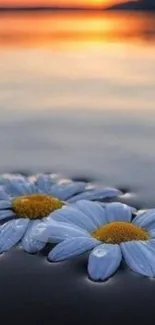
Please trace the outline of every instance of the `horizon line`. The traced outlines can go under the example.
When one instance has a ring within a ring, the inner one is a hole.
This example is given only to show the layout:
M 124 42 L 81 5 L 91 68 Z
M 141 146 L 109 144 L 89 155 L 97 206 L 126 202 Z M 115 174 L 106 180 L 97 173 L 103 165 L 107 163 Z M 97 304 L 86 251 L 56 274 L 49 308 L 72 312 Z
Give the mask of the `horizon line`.
M 53 11 L 60 10 L 68 10 L 91 11 L 95 11 L 93 10 L 99 11 L 103 10 L 107 7 L 106 6 L 98 7 L 79 6 L 56 6 L 42 5 L 36 6 L 38 5 L 28 6 L 1 6 L 0 4 L 0 11 L 10 11 L 29 10 L 55 10 Z

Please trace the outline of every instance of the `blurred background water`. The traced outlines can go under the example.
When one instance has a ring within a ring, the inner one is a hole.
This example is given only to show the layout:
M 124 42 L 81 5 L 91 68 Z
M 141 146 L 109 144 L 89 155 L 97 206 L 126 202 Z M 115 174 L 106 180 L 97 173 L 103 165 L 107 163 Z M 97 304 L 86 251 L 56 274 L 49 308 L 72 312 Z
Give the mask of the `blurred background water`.
M 105 13 L 100 12 L 88 13 L 47 12 L 29 13 L 21 12 L 17 13 L 0 13 L 0 20 L 0 165 L 0 172 L 22 170 L 28 170 L 32 172 L 45 171 L 60 171 L 69 175 L 91 177 L 102 179 L 109 185 L 125 184 L 129 186 L 134 185 L 140 188 L 145 184 L 145 190 L 151 191 L 154 187 L 155 159 L 154 141 L 155 133 L 155 15 L 143 13 Z

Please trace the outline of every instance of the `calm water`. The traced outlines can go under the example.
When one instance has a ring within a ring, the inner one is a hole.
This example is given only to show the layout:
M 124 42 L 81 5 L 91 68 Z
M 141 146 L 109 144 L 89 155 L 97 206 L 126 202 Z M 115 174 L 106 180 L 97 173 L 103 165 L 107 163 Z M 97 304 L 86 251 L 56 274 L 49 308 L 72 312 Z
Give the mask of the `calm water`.
M 142 194 L 144 184 L 148 191 L 155 190 L 155 152 L 154 148 L 155 126 L 155 16 L 138 14 L 65 14 L 61 13 L 23 14 L 1 14 L 0 19 L 0 148 L 1 152 L 0 167 L 1 171 L 24 169 L 33 171 L 44 170 L 57 170 L 73 175 L 80 175 L 91 176 L 104 179 L 106 183 L 114 185 L 135 186 Z

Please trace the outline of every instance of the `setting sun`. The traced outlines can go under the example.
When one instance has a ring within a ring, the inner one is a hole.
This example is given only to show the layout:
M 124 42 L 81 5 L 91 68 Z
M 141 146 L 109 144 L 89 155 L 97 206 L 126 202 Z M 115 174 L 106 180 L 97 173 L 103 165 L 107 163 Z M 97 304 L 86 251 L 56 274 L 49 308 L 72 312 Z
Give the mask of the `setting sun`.
M 90 0 L 90 1 L 88 1 L 88 3 L 89 5 L 93 5 L 93 6 L 101 6 L 102 5 L 103 6 L 103 4 L 105 3 L 105 1 L 102 0 Z M 107 2 L 107 1 L 106 2 Z

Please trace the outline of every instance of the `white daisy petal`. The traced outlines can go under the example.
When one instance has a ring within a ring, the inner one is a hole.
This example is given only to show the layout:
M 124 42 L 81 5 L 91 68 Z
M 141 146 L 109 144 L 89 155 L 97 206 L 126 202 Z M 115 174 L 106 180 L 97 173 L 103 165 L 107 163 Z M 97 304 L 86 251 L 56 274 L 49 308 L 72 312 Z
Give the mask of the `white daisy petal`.
M 69 180 L 69 179 L 64 177 L 62 174 L 56 173 L 54 173 L 50 174 L 52 173 L 48 174 L 48 175 L 53 183 L 53 184 L 59 182 L 63 182 Z
M 19 174 L 15 173 L 11 174 L 13 173 L 6 173 L 2 175 L 3 181 L 6 182 L 9 180 L 11 180 L 15 179 L 19 181 L 25 181 L 26 177 L 25 179 L 25 176 L 22 175 L 18 173 Z
M 8 193 L 12 196 L 16 196 L 21 195 L 23 194 L 21 188 L 21 184 L 22 184 L 19 180 L 13 179 L 14 180 L 10 180 L 7 182 L 5 187 L 7 192 Z
M 11 200 L 0 200 L 0 210 L 5 209 L 7 209 L 11 207 Z
M 93 250 L 90 254 L 88 264 L 88 271 L 89 275 L 92 280 L 105 280 L 111 276 L 118 268 L 121 262 L 122 258 L 121 250 L 120 249 L 119 245 L 106 244 L 102 244 L 97 247 L 93 249 Z
M 24 234 L 27 228 L 29 221 L 29 219 L 15 219 L 17 220 L 12 220 L 4 224 L 0 227 L 0 253 L 7 251 L 12 247 L 18 243 Z
M 83 191 L 85 187 L 86 186 L 84 182 L 76 182 L 68 181 L 68 182 L 57 184 L 56 184 L 53 186 L 52 187 L 50 193 L 55 196 L 62 200 L 67 200 L 74 195 Z
M 38 189 L 39 192 L 46 193 L 50 193 L 51 189 L 52 186 L 57 183 L 62 181 L 63 183 L 64 179 L 63 180 L 62 175 L 56 174 L 52 173 L 54 174 L 40 174 L 36 175 L 35 180 L 34 180 Z
M 148 241 L 131 241 L 129 242 L 125 242 L 120 244 L 121 250 L 122 250 L 122 254 L 128 266 L 135 272 L 146 276 L 155 277 L 155 246 L 154 246 Z
M 16 214 L 11 210 L 0 210 L 0 220 L 3 220 L 7 218 L 15 218 L 16 216 Z
M 102 199 L 116 197 L 122 194 L 119 190 L 112 188 L 94 188 L 96 189 L 89 190 L 77 195 L 72 198 L 68 200 L 68 202 L 73 203 L 79 200 L 100 200 Z
M 96 202 L 93 202 L 85 200 L 81 200 L 77 202 L 76 202 L 74 206 L 75 206 L 92 220 L 96 227 L 97 228 L 107 223 L 106 215 L 105 211 L 104 206 L 101 206 L 101 204 Z
M 105 210 L 106 208 L 106 214 L 108 222 L 121 221 L 123 221 L 130 222 L 132 217 L 132 208 L 124 204 L 117 202 L 113 202 L 115 203 L 110 203 L 106 205 Z
M 131 208 L 131 213 L 134 214 L 136 213 L 137 215 L 137 209 L 136 208 L 132 206 L 128 206 L 129 208 L 130 210 Z M 104 208 L 110 204 L 111 203 L 99 202 L 100 205 Z
M 48 223 L 43 222 L 41 223 L 33 229 L 32 236 L 35 240 L 38 240 L 46 243 L 48 242 L 57 243 L 69 238 L 80 237 L 88 237 L 90 236 L 88 232 L 80 228 L 75 225 L 61 222 L 57 222 L 53 220 L 50 222 L 46 222 Z
M 149 245 L 155 248 L 155 238 L 152 238 L 148 240 Z
M 33 232 L 33 230 L 36 226 L 40 224 L 42 222 L 39 220 L 31 220 L 29 224 L 25 234 L 23 238 L 22 239 L 22 245 L 25 251 L 29 253 L 35 253 L 41 250 L 45 247 L 46 244 L 43 242 L 37 241 L 39 240 L 34 240 L 32 236 Z
M 142 227 L 140 228 L 144 228 L 148 230 L 155 230 L 155 209 L 151 209 L 147 211 L 142 214 L 136 216 L 133 220 L 133 224 L 137 224 L 135 225 Z
M 152 239 L 155 239 L 155 229 L 150 231 L 149 230 L 149 234 Z
M 78 226 L 79 227 L 90 232 L 94 231 L 96 229 L 96 225 L 94 221 L 90 217 L 86 215 L 81 211 L 74 205 L 75 206 L 67 206 L 61 209 L 55 211 L 51 214 L 51 218 L 56 221 L 63 222 L 71 223 Z M 48 221 L 48 218 L 47 219 Z
M 9 200 L 10 198 L 10 197 L 5 191 L 1 185 L 0 188 L 0 200 Z
M 97 240 L 93 238 L 89 237 L 78 237 L 76 238 L 71 238 L 64 241 L 60 243 L 49 253 L 48 258 L 51 261 L 60 261 L 68 259 L 74 256 L 80 255 L 81 254 L 97 246 L 100 242 Z
M 149 210 L 138 210 L 136 213 L 136 215 L 142 215 L 148 211 Z
M 32 184 L 29 182 L 22 180 L 22 181 L 20 180 L 15 179 L 8 181 L 6 185 L 6 189 L 8 193 L 12 196 L 18 196 L 28 194 L 30 194 L 34 192 L 34 184 Z
M 23 193 L 28 194 L 32 194 L 37 192 L 37 190 L 36 185 L 30 182 L 26 182 L 22 184 L 23 188 Z
M 42 174 L 38 176 L 36 181 L 36 185 L 38 189 L 38 192 L 47 193 L 49 193 L 50 192 L 53 185 L 54 184 L 55 184 L 57 179 L 53 178 L 53 179 L 48 175 L 44 175 Z

